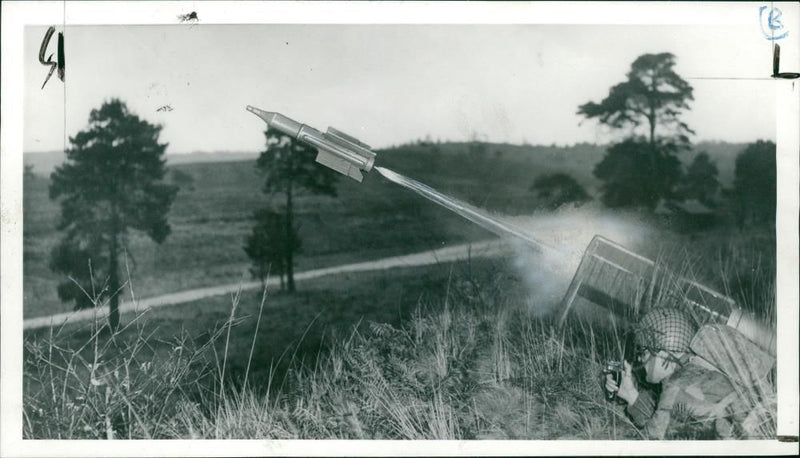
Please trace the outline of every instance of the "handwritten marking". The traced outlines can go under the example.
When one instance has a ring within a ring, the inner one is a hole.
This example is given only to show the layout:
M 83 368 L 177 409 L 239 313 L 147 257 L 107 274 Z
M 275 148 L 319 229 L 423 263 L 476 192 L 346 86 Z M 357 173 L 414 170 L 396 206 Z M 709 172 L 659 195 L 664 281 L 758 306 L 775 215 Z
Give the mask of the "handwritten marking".
M 55 27 L 50 26 L 46 32 L 42 42 L 40 46 L 39 55 L 39 61 L 42 65 L 50 67 L 49 73 L 43 83 L 41 89 L 43 89 L 58 66 L 57 63 L 52 61 L 52 53 L 45 59 L 44 57 L 51 38 L 55 31 Z
M 774 7 L 770 8 L 768 14 L 764 14 L 768 7 L 767 5 L 759 7 L 759 20 L 762 32 L 767 40 L 773 41 L 782 39 L 788 36 L 789 32 L 788 30 L 781 32 L 785 28 L 782 22 L 782 13 L 780 9 Z
M 42 91 L 56 69 L 58 70 L 58 76 L 61 81 L 64 81 L 65 77 L 65 66 L 64 43 L 63 33 L 59 32 L 58 36 L 57 51 L 57 62 L 52 61 L 53 54 L 52 53 L 45 59 L 45 54 L 52 36 L 55 31 L 55 27 L 50 26 L 46 32 L 40 47 L 38 59 L 42 65 L 50 67 L 48 74 L 42 85 Z
M 64 37 L 62 32 L 59 32 L 58 35 L 57 49 L 58 61 L 57 72 L 59 79 L 63 82 L 65 79 L 65 64 L 64 41 Z
M 773 47 L 773 71 L 772 78 L 789 79 L 795 79 L 800 78 L 800 73 L 790 72 L 780 72 L 780 45 L 774 42 Z

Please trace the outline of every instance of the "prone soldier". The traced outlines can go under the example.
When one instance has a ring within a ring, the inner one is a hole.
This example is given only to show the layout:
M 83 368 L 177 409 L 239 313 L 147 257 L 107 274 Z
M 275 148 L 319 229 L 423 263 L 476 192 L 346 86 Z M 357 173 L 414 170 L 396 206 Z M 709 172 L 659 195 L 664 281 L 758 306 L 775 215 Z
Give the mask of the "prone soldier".
M 685 313 L 677 308 L 653 308 L 641 318 L 635 334 L 639 362 L 643 365 L 648 383 L 661 386 L 660 396 L 651 390 L 640 388 L 633 376 L 631 363 L 624 361 L 619 384 L 610 373 L 606 375 L 605 388 L 627 403 L 626 410 L 637 427 L 644 427 L 648 438 L 663 440 L 676 425 L 675 417 L 679 410 L 702 431 L 718 438 L 747 438 L 752 435 L 743 430 L 742 424 L 749 410 L 738 389 L 725 374 L 690 350 L 690 344 L 697 330 L 693 320 Z

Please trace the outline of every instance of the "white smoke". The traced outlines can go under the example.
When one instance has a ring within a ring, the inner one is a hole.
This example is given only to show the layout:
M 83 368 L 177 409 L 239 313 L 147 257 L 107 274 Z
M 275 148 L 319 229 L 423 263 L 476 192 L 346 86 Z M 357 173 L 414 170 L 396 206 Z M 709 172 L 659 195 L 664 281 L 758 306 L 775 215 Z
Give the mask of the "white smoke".
M 653 242 L 655 231 L 639 218 L 629 213 L 617 212 L 595 206 L 585 205 L 577 208 L 565 206 L 558 210 L 550 212 L 540 212 L 530 216 L 502 217 L 501 220 L 518 228 L 531 238 L 542 242 L 553 249 L 535 250 L 519 239 L 510 239 L 514 247 L 514 265 L 518 270 L 528 292 L 528 303 L 533 310 L 540 314 L 545 314 L 561 301 L 579 265 L 584 252 L 594 236 L 600 235 L 635 251 L 639 248 Z
M 514 263 L 520 272 L 526 286 L 529 304 L 539 313 L 544 313 L 560 301 L 580 263 L 583 253 L 594 236 L 600 235 L 635 251 L 656 234 L 647 224 L 633 215 L 589 205 L 579 207 L 565 206 L 556 211 L 539 212 L 531 216 L 515 217 L 493 214 L 437 191 L 424 184 L 382 167 L 374 167 L 383 176 L 454 212 L 480 226 L 510 240 L 514 249 Z

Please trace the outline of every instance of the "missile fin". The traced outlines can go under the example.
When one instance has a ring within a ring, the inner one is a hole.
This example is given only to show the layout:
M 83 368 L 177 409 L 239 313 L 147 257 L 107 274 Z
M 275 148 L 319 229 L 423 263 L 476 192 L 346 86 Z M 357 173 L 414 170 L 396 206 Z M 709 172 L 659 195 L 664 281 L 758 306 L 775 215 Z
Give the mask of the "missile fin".
M 362 182 L 363 176 L 358 168 L 353 165 L 346 160 L 340 159 L 330 153 L 320 149 L 315 161 L 338 172 L 354 179 L 359 182 Z

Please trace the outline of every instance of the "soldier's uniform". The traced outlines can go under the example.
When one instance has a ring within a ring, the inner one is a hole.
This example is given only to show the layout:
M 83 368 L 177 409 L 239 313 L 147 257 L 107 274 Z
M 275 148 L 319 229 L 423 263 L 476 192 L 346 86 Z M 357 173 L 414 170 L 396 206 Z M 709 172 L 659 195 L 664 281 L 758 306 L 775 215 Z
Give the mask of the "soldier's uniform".
M 652 439 L 679 438 L 688 439 L 745 438 L 749 435 L 743 431 L 740 426 L 748 410 L 738 391 L 725 374 L 718 371 L 697 356 L 685 356 L 682 360 L 683 365 L 669 377 L 663 381 L 660 396 L 652 391 L 640 390 L 639 395 L 634 404 L 628 406 L 627 411 L 636 425 L 645 428 L 647 436 Z

